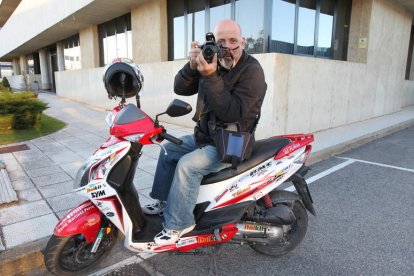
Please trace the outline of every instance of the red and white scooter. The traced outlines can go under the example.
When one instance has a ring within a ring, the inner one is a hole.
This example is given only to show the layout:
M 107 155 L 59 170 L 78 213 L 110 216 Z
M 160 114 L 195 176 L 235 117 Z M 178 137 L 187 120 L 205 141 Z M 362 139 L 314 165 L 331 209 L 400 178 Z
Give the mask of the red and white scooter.
M 134 104 L 125 104 L 123 99 L 122 103 L 114 108 L 107 117 L 111 135 L 80 168 L 74 183 L 76 192 L 88 199 L 65 215 L 56 226 L 44 252 L 46 266 L 51 273 L 59 275 L 77 274 L 88 270 L 109 251 L 115 242 L 119 230 L 125 235 L 125 248 L 137 252 L 158 252 L 179 251 L 184 252 L 204 246 L 215 245 L 228 242 L 247 244 L 260 253 L 275 256 L 286 254 L 297 246 L 302 240 L 306 233 L 308 222 L 307 210 L 315 215 L 311 196 L 304 178 L 308 170 L 305 164 L 311 150 L 312 134 L 302 134 L 278 136 L 256 141 L 252 156 L 237 167 L 237 172 L 230 168 L 207 176 L 202 181 L 194 213 L 196 221 L 195 229 L 181 237 L 176 243 L 162 246 L 154 244 L 153 237 L 162 230 L 163 219 L 160 215 L 150 216 L 143 214 L 140 206 L 139 197 L 133 182 L 135 171 L 144 146 L 155 144 L 161 145 L 163 139 L 179 145 L 182 141 L 168 134 L 163 126 L 159 125 L 158 114 L 155 122 Z M 191 106 L 180 100 L 174 100 L 164 114 L 174 117 L 188 114 L 191 110 Z M 285 182 L 292 182 L 298 193 L 290 192 L 277 188 Z

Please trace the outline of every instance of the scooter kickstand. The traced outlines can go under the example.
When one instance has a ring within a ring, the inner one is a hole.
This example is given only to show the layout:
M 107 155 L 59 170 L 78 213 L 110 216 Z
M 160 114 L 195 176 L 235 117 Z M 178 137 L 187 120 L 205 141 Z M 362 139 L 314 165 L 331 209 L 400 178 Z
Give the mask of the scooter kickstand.
M 215 245 L 210 247 L 210 254 L 209 254 L 211 258 L 211 264 L 210 266 L 208 275 L 215 276 L 219 275 L 218 274 L 218 271 L 216 259 L 216 256 L 220 254 L 221 251 L 220 251 L 222 244 L 217 244 Z

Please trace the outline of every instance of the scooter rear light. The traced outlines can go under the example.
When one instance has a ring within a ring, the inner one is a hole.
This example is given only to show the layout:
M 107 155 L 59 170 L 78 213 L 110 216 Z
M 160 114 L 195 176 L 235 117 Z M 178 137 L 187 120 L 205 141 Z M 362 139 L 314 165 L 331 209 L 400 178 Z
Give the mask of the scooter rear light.
M 305 164 L 310 154 L 312 147 L 311 145 L 307 145 L 304 152 L 294 161 L 294 163 L 299 164 Z

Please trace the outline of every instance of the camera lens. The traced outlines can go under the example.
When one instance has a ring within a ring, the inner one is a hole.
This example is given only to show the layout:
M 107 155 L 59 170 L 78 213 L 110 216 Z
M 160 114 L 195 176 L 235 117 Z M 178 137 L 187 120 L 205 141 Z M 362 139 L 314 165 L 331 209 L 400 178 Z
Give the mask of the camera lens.
M 214 54 L 213 50 L 209 47 L 205 49 L 204 54 L 209 57 L 213 55 Z

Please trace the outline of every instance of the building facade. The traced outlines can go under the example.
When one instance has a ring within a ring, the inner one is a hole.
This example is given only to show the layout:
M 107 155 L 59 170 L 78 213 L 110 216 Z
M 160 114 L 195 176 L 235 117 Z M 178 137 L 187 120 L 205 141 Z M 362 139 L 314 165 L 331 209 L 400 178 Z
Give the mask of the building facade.
M 106 0 L 3 0 L 0 6 L 0 61 L 12 62 L 14 75 L 9 82 L 16 88 L 22 88 L 22 80 L 28 79 L 33 89 L 49 89 L 61 96 L 108 108 L 115 103 L 107 100 L 102 80 L 103 67 L 112 59 L 118 57 L 130 57 L 141 67 L 145 80 L 142 98 L 143 109 L 153 116 L 163 111 L 174 97 L 173 88 L 174 76 L 185 63 L 190 42 L 194 40 L 204 42 L 206 32 L 211 31 L 219 20 L 227 18 L 235 19 L 241 26 L 243 34 L 246 38 L 246 51 L 255 56 L 263 66 L 268 87 L 258 131 L 258 137 L 287 133 L 312 132 L 357 122 L 395 112 L 414 103 L 413 21 L 414 1 L 402 0 L 122 0 L 115 1 Z M 192 125 L 191 115 L 170 120 L 183 125 Z M 195 96 L 183 99 L 195 105 Z M 23 78 L 26 73 L 30 78 Z

